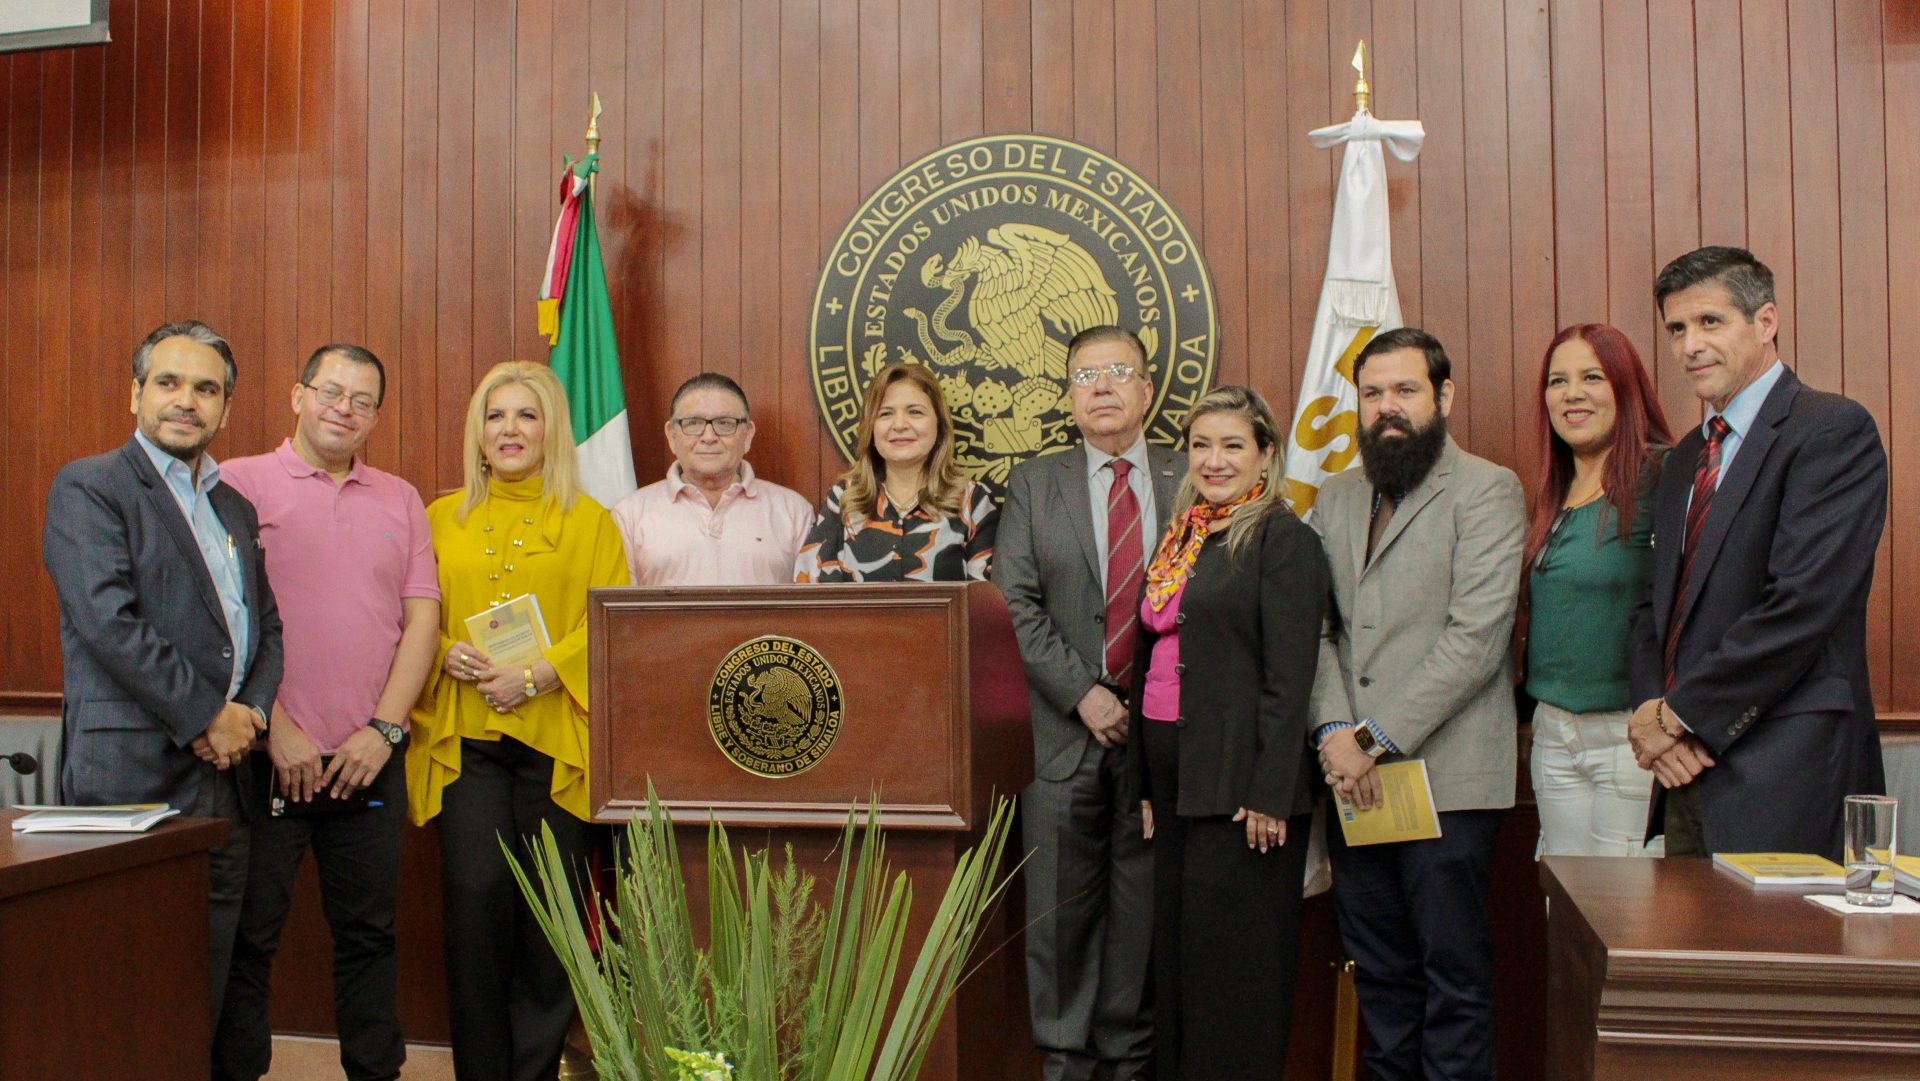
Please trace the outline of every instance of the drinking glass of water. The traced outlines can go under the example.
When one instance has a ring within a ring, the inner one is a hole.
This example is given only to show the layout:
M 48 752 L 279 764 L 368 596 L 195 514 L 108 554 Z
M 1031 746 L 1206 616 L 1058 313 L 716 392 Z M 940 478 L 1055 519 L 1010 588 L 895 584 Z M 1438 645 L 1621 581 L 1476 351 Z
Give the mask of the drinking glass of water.
M 1844 845 L 1846 902 L 1850 905 L 1864 907 L 1886 907 L 1892 904 L 1894 893 L 1894 870 L 1898 806 L 1897 798 L 1880 795 L 1848 795 L 1844 804 Z

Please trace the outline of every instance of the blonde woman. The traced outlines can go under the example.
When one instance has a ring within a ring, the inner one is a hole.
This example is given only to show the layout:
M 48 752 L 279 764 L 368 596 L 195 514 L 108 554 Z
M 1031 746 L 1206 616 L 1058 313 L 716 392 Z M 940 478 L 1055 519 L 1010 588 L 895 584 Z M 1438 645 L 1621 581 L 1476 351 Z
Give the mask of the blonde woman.
M 954 463 L 955 441 L 952 420 L 936 377 L 923 365 L 892 364 L 879 372 L 865 394 L 853 465 L 833 486 L 795 564 L 797 582 L 949 581 L 987 580 L 998 514 L 998 499 L 984 483 L 967 478 Z
M 464 486 L 427 507 L 443 599 L 440 662 L 414 715 L 414 742 L 407 759 L 410 806 L 415 823 L 436 822 L 441 836 L 445 949 L 456 1076 L 524 1080 L 554 1077 L 574 1004 L 564 972 L 518 894 L 500 845 L 501 837 L 524 842 L 549 826 L 570 864 L 584 863 L 592 844 L 588 790 L 587 592 L 591 587 L 630 585 L 624 548 L 611 514 L 581 491 L 565 392 L 549 368 L 527 362 L 506 362 L 489 370 L 470 400 L 464 434 Z M 532 666 L 498 664 L 468 638 L 467 618 L 525 593 L 536 597 L 552 644 Z
M 1148 567 L 1137 644 L 1129 749 L 1154 862 L 1153 934 L 1155 1059 L 1159 1081 L 1269 1081 L 1280 1076 L 1286 1055 L 1298 946 L 1308 824 L 1316 795 L 1308 746 L 1309 704 L 1330 577 L 1317 535 L 1289 511 L 1281 495 L 1282 460 L 1274 416 L 1257 392 L 1226 385 L 1196 402 L 1182 432 L 1190 463 L 1159 546 Z

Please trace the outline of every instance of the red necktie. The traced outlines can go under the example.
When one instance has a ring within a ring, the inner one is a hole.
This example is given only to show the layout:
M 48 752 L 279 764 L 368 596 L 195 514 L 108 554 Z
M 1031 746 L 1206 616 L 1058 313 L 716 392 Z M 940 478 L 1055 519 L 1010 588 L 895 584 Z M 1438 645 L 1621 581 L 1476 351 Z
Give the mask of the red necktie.
M 1682 616 L 1699 534 L 1716 489 L 1721 465 L 1723 441 L 1730 432 L 1730 427 L 1722 416 L 1714 416 L 1707 423 L 1708 434 L 1698 460 L 1685 524 L 1680 569 L 1664 650 L 1667 688 L 1672 686 L 1677 645 L 1683 625 Z
M 1105 632 L 1103 656 L 1106 675 L 1116 682 L 1126 679 L 1132 663 L 1141 585 L 1144 565 L 1140 505 L 1127 478 L 1133 465 L 1128 460 L 1115 458 L 1108 463 L 1114 474 L 1107 500 L 1107 528 L 1108 550 L 1106 582 Z

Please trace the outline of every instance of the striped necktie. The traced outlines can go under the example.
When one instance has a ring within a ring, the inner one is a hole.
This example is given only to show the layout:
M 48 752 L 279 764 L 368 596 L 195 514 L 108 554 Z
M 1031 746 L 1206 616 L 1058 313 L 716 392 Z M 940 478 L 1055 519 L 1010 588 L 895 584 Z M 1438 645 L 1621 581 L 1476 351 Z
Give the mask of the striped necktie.
M 1108 550 L 1105 601 L 1103 661 L 1107 677 L 1117 683 L 1124 683 L 1132 663 L 1144 562 L 1140 505 L 1128 478 L 1133 466 L 1128 460 L 1116 458 L 1107 463 L 1113 474 L 1107 502 L 1107 528 Z
M 1707 437 L 1699 456 L 1685 522 L 1680 569 L 1664 649 L 1664 664 L 1666 671 L 1666 686 L 1670 688 L 1674 678 L 1674 665 L 1679 637 L 1684 623 L 1685 602 L 1700 531 L 1716 490 L 1721 467 L 1723 442 L 1731 429 L 1723 417 L 1716 415 L 1709 420 Z

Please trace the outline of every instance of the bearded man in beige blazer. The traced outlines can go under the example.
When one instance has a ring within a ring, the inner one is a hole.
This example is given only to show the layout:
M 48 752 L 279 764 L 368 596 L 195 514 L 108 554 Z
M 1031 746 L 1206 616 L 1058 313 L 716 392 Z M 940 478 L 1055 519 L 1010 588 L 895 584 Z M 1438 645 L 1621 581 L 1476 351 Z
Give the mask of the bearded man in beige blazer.
M 1509 644 L 1516 609 L 1526 517 L 1521 486 L 1513 472 L 1465 452 L 1447 436 L 1445 420 L 1454 399 L 1449 359 L 1437 339 L 1422 330 L 1404 327 L 1373 338 L 1356 360 L 1362 468 L 1333 478 L 1322 488 L 1313 514 L 1331 566 L 1333 601 L 1314 690 L 1313 723 L 1325 779 L 1364 808 L 1379 801 L 1378 762 L 1412 757 L 1426 762 L 1441 825 L 1438 839 L 1348 848 L 1336 823 L 1328 830 L 1337 916 L 1369 1034 L 1368 1073 L 1375 1081 L 1492 1079 L 1494 1067 L 1493 982 L 1488 895 L 1489 866 L 1501 812 L 1514 803 L 1517 738 Z

